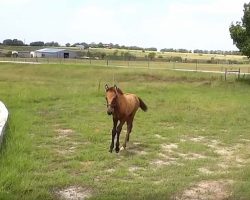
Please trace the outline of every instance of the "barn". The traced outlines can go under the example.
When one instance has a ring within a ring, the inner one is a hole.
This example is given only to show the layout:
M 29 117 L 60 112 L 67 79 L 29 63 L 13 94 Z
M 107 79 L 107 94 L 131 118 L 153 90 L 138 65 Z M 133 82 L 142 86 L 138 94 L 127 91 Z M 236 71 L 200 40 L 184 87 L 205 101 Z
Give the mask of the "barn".
M 33 52 L 31 52 L 31 57 L 44 58 L 77 58 L 77 53 L 75 52 L 64 49 L 49 48 L 45 48 L 43 49 L 37 50 Z

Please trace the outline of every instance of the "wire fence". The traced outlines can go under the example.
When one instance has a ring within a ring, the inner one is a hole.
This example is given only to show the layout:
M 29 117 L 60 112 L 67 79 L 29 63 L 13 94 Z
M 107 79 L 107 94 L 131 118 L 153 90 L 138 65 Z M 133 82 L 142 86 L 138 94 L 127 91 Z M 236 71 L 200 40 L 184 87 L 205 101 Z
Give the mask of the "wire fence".
M 118 60 L 111 60 L 103 59 L 105 60 L 97 59 L 75 59 L 53 58 L 13 58 L 1 57 L 0 61 L 5 62 L 22 62 L 27 63 L 25 62 L 44 64 L 77 64 L 81 65 L 104 66 L 113 67 L 136 68 L 160 69 L 186 70 L 189 71 L 203 71 L 223 73 L 226 71 L 231 71 L 240 70 L 241 73 L 250 74 L 250 64 L 230 64 L 226 62 L 222 63 L 211 64 L 207 63 L 203 63 L 195 62 L 197 63 L 174 62 L 152 61 L 151 60 L 145 61 L 140 61 Z

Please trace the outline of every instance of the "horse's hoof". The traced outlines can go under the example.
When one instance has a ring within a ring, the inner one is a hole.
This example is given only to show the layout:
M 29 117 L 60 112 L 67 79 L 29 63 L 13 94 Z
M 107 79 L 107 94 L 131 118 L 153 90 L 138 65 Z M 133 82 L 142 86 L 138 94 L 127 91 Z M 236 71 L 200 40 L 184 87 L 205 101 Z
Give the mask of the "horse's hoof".
M 112 153 L 112 149 L 110 149 L 109 152 Z
M 126 149 L 122 146 L 120 149 L 120 151 L 122 151 Z
M 119 154 L 120 149 L 118 148 L 115 149 L 117 154 L 118 152 Z

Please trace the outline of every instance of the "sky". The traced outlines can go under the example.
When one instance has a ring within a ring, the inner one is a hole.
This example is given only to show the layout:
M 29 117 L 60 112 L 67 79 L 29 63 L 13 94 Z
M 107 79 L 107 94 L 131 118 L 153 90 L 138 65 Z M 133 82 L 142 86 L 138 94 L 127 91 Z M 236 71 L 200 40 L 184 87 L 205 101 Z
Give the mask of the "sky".
M 77 42 L 96 43 L 110 43 L 129 46 L 138 46 L 146 48 L 155 47 L 159 50 L 163 48 L 185 49 L 192 50 L 196 49 L 209 50 L 237 50 L 230 37 L 229 28 L 232 22 L 241 21 L 243 14 L 243 7 L 244 3 L 249 3 L 245 0 L 139 0 L 0 0 L 0 43 L 5 39 L 19 39 L 28 44 L 35 41 L 42 41 L 46 42 L 55 41 L 62 45 L 68 43 L 72 44 Z

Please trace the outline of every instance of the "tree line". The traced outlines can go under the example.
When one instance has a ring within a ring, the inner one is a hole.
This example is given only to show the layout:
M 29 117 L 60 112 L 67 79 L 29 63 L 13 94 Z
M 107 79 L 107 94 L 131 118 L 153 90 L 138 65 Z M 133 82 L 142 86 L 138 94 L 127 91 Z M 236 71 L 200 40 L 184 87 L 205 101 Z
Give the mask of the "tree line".
M 109 44 L 99 43 L 95 43 L 93 42 L 88 44 L 88 43 L 83 42 L 81 43 L 76 43 L 72 44 L 68 43 L 65 44 L 66 47 L 73 47 L 82 46 L 85 48 L 83 49 L 94 48 L 111 48 L 122 49 L 133 50 L 152 51 L 157 51 L 157 48 L 153 47 L 148 48 L 144 48 L 135 46 L 128 46 L 110 43 Z M 25 44 L 22 40 L 14 39 L 6 39 L 1 43 L 0 44 L 10 46 L 45 46 L 60 47 L 61 45 L 57 42 L 52 41 L 52 42 L 35 41 L 28 44 Z
M 241 55 L 241 52 L 237 51 L 230 51 L 214 50 L 204 50 L 196 49 L 192 51 L 193 50 L 181 49 L 166 48 L 159 50 L 162 52 L 169 52 L 186 53 L 190 53 L 194 52 L 192 53 L 205 54 L 214 54 L 231 55 Z
M 41 41 L 31 42 L 29 45 L 24 43 L 22 40 L 14 39 L 5 39 L 5 41 L 4 39 L 2 43 L 0 43 L 0 44 L 8 46 L 51 46 L 58 47 L 60 46 L 58 42 L 53 42 L 55 41 L 50 42 L 46 42 L 46 43 Z

